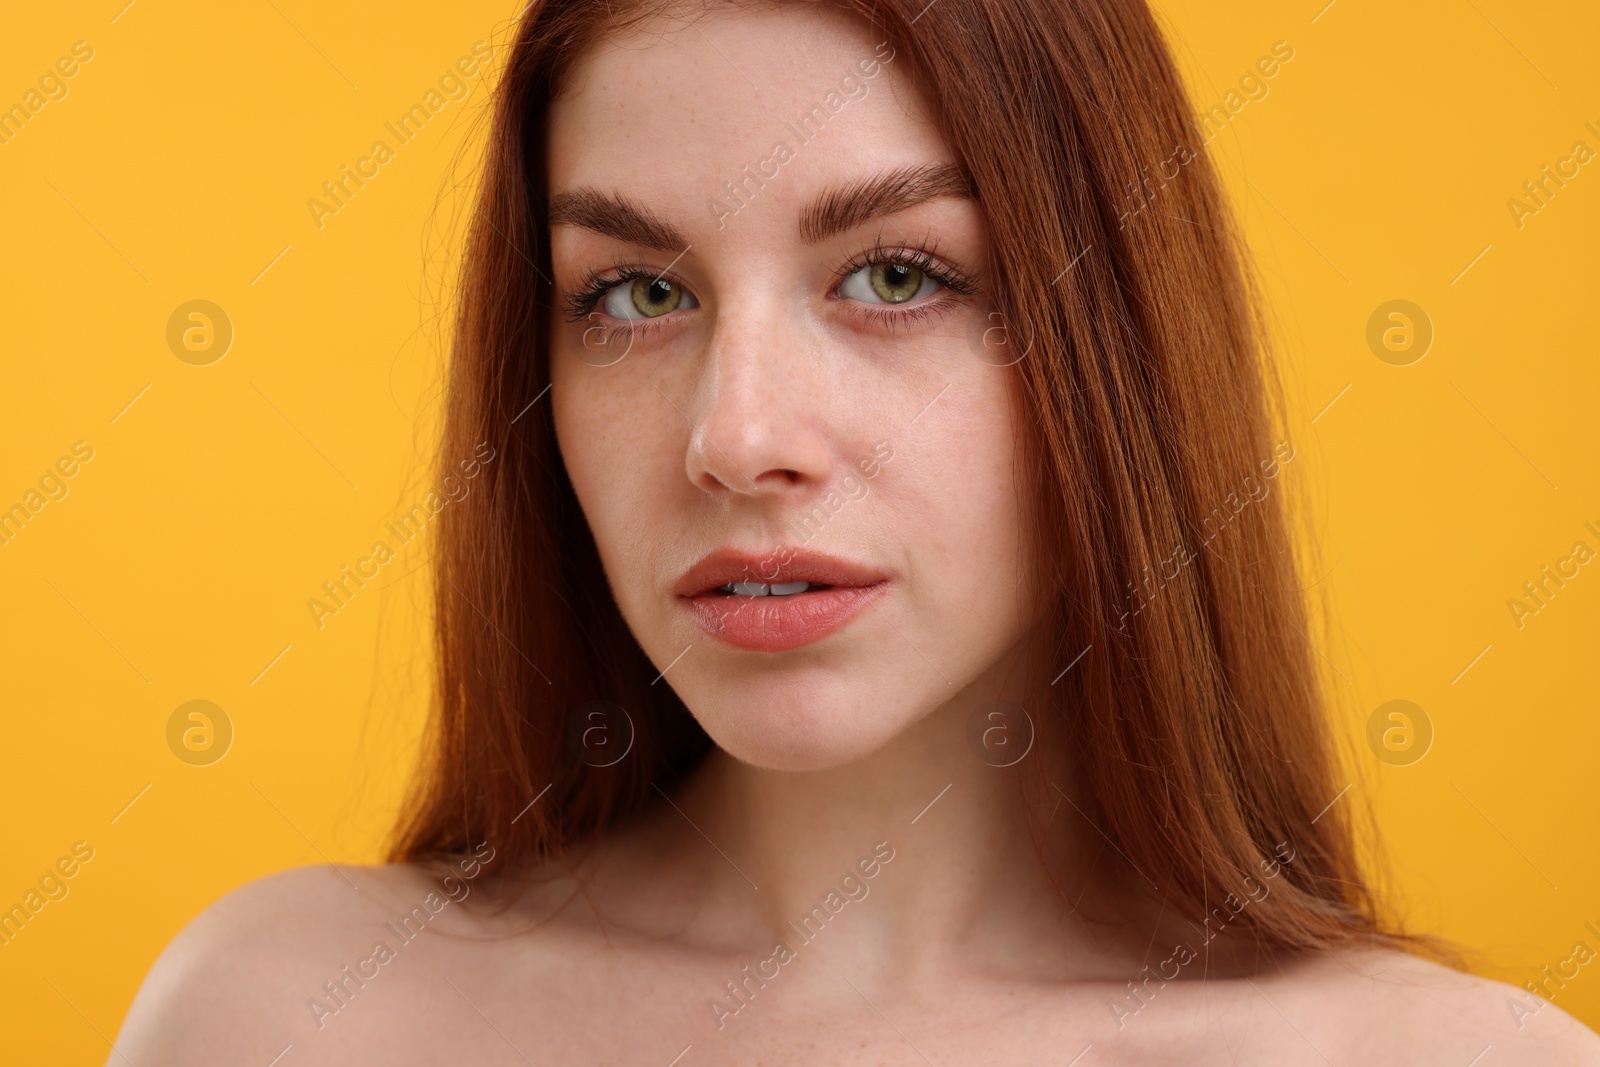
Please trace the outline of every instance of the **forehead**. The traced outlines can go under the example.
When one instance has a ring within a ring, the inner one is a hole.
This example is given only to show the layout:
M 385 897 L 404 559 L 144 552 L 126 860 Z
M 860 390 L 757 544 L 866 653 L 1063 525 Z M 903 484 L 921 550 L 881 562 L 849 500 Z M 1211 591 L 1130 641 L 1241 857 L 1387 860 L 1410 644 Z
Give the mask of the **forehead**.
M 691 22 L 657 17 L 624 39 L 604 42 L 575 64 L 550 112 L 546 147 L 551 195 L 582 187 L 628 196 L 680 224 L 690 238 L 717 230 L 718 204 L 733 207 L 726 183 L 755 192 L 739 217 L 784 218 L 792 229 L 796 214 L 817 192 L 853 178 L 897 167 L 950 161 L 954 158 L 926 105 L 908 81 L 906 62 L 863 21 L 820 3 L 723 12 Z

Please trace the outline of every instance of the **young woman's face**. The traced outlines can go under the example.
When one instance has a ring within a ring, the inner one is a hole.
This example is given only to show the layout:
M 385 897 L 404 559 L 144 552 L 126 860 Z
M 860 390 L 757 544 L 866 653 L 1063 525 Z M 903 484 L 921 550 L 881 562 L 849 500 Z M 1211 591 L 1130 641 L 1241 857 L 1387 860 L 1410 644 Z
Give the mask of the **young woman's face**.
M 906 77 L 904 57 L 839 12 L 809 6 L 720 16 L 602 46 L 577 65 L 550 116 L 548 145 L 554 280 L 566 307 L 553 326 L 550 397 L 562 457 L 598 547 L 613 597 L 642 648 L 717 744 L 742 761 L 778 770 L 822 769 L 864 756 L 942 705 L 982 699 L 976 689 L 1027 628 L 1013 366 L 982 291 L 989 268 L 984 214 L 964 193 L 951 151 Z

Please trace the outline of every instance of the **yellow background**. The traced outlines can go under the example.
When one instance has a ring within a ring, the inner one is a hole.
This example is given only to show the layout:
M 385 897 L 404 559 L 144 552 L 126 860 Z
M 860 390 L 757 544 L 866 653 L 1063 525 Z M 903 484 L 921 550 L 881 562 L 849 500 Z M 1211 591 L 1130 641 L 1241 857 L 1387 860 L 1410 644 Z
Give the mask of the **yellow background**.
M 439 294 L 485 90 L 450 104 L 319 230 L 305 204 L 482 39 L 502 64 L 514 3 L 314 5 L 298 0 L 212 5 L 109 1 L 8 12 L 0 46 L 0 104 L 19 99 L 79 39 L 96 54 L 1 153 L 0 508 L 16 503 L 80 439 L 95 455 L 0 553 L 4 694 L 0 905 L 10 907 L 79 839 L 96 855 L 0 956 L 0 1035 L 16 1062 L 101 1063 L 147 967 L 180 927 L 225 891 L 274 870 L 318 861 L 371 861 L 415 752 L 425 684 L 426 547 L 415 542 L 319 631 L 305 603 L 424 495 L 437 378 Z M 1333 632 L 1316 636 L 1355 752 L 1350 800 L 1376 806 L 1407 915 L 1477 951 L 1484 972 L 1518 982 L 1566 956 L 1600 914 L 1594 783 L 1600 756 L 1593 650 L 1600 623 L 1600 563 L 1588 566 L 1519 631 L 1505 603 L 1600 523 L 1594 330 L 1600 163 L 1590 164 L 1519 230 L 1506 202 L 1600 123 L 1599 16 L 1576 2 L 1525 7 L 1505 0 L 1396 4 L 1168 1 L 1160 4 L 1199 108 L 1218 100 L 1280 39 L 1296 53 L 1211 143 L 1259 259 L 1286 356 L 1296 457 L 1279 484 L 1308 503 L 1324 551 L 1317 588 L 1332 599 Z M 1396 697 L 1421 705 L 1437 732 L 1430 752 L 1411 767 L 1380 764 L 1363 739 L 1368 715 Z M 172 710 L 194 698 L 221 705 L 237 731 L 229 754 L 208 768 L 180 763 L 165 741 Z M 1397 297 L 1422 306 L 1437 332 L 1426 358 L 1402 368 L 1378 360 L 1364 339 L 1372 310 Z M 220 304 L 236 329 L 230 352 L 210 367 L 181 363 L 165 343 L 168 316 L 193 298 Z M 1587 967 L 1555 1002 L 1600 1026 L 1600 967 Z

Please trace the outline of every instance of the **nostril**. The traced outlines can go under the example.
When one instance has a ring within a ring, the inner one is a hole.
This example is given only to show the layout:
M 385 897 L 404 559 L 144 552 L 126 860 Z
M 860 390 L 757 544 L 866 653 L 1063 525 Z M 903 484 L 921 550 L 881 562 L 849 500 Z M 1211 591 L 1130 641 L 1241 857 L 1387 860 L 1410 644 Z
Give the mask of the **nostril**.
M 787 485 L 794 485 L 802 480 L 803 476 L 798 470 L 783 468 L 774 468 L 757 476 L 756 482 L 759 483 L 770 478 L 779 479 Z

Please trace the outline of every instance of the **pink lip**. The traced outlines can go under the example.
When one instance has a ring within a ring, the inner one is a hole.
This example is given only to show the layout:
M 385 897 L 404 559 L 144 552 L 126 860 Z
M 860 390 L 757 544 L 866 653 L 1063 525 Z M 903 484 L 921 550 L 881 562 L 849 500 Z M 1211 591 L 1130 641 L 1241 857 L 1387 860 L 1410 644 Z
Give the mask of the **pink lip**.
M 784 549 L 757 555 L 729 548 L 715 551 L 690 568 L 673 588 L 678 600 L 701 627 L 721 641 L 746 650 L 775 652 L 806 646 L 842 628 L 888 589 L 889 575 L 879 570 L 820 554 Z M 735 582 L 789 583 L 800 580 L 831 587 L 787 596 L 748 596 L 719 594 L 718 587 Z

